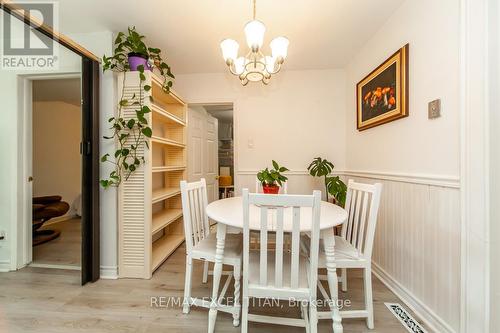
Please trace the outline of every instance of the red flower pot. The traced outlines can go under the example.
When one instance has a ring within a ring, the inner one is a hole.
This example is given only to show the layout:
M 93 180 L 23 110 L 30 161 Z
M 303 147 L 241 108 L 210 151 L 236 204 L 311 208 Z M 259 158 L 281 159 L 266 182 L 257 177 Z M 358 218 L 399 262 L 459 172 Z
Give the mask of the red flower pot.
M 280 186 L 276 185 L 263 184 L 263 192 L 266 194 L 278 194 L 279 192 L 279 187 Z

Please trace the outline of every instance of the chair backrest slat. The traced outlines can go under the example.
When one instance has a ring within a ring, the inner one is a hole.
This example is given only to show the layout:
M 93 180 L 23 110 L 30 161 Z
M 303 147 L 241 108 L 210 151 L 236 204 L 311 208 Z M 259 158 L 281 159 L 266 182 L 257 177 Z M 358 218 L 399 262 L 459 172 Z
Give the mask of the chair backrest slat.
M 197 189 L 193 189 L 193 190 L 189 192 L 191 196 L 193 210 L 194 210 L 193 218 L 192 220 L 193 230 L 196 236 L 194 237 L 195 241 L 195 245 L 196 244 L 202 239 L 199 220 L 200 222 L 199 212 L 199 208 L 198 210 L 199 203 L 197 193 Z
M 300 239 L 301 225 L 304 219 L 304 212 L 302 208 L 310 208 L 311 233 L 316 235 L 311 235 L 311 256 L 316 260 L 310 264 L 309 277 L 316 281 L 317 271 L 317 260 L 319 248 L 319 243 L 321 192 L 315 190 L 313 195 L 278 195 L 249 193 L 248 189 L 243 189 L 244 237 L 244 256 L 243 260 L 244 276 L 248 276 L 250 232 L 249 226 L 250 220 L 250 212 L 255 210 L 250 210 L 250 205 L 255 205 L 260 212 L 255 218 L 260 217 L 260 236 L 259 281 L 259 288 L 278 289 L 284 288 L 283 280 L 290 280 L 289 288 L 295 289 L 299 288 L 299 282 L 300 273 L 308 268 L 300 266 Z M 290 269 L 283 270 L 284 266 L 286 245 L 284 241 L 285 234 L 291 234 L 291 251 L 286 255 L 290 257 Z M 267 233 L 276 233 L 275 251 L 274 258 L 270 257 L 267 244 L 268 238 Z M 269 279 L 268 263 L 271 258 L 275 259 L 274 268 L 274 279 Z M 310 292 L 315 298 L 316 288 L 315 284 Z
M 207 191 L 206 182 L 203 178 L 197 182 L 188 183 L 185 181 L 180 181 L 182 203 L 186 249 L 188 253 L 190 252 L 193 247 L 206 237 L 209 233 L 209 226 L 208 217 L 206 214 L 206 207 L 208 203 L 207 198 Z
M 300 243 L 300 207 L 293 207 L 293 216 L 292 218 L 293 222 L 291 240 L 292 244 L 291 253 L 292 253 L 291 260 L 291 288 L 298 288 L 299 278 L 299 253 L 300 253 L 299 249 Z
M 268 221 L 268 207 L 262 207 L 260 221 L 261 221 L 260 230 L 261 228 L 260 237 L 260 285 L 267 285 L 267 249 L 268 243 L 267 245 L 268 231 L 267 227 Z
M 352 226 L 354 218 L 354 214 L 353 213 L 355 209 L 355 207 L 357 196 L 357 191 L 351 191 L 351 199 L 349 207 L 347 207 L 348 209 L 348 215 L 349 213 L 347 228 L 347 239 L 350 239 L 352 235 Z
M 357 244 L 357 240 L 359 228 L 361 223 L 361 213 L 360 209 L 363 196 L 366 193 L 359 191 L 357 192 L 355 212 L 353 223 L 352 234 L 351 243 L 353 244 Z
M 346 208 L 349 216 L 347 223 L 343 225 L 341 234 L 343 238 L 358 250 L 359 254 L 367 258 L 371 258 L 374 236 L 376 225 L 382 185 L 380 183 L 372 184 L 357 183 L 350 179 L 347 187 Z
M 278 222 L 276 226 L 276 236 L 275 271 L 275 285 L 277 288 L 281 288 L 283 284 L 283 271 L 282 273 L 283 267 L 283 247 L 284 249 L 283 243 L 284 233 L 283 229 L 284 213 L 284 207 L 277 207 L 277 220 Z
M 365 191 L 364 195 L 362 207 L 361 221 L 366 221 L 367 211 L 369 203 L 369 199 L 370 193 L 366 192 Z M 363 244 L 362 241 L 364 238 L 364 234 L 366 223 L 360 223 L 360 227 L 359 234 L 357 241 L 353 241 L 353 245 L 354 243 L 356 248 L 361 248 Z

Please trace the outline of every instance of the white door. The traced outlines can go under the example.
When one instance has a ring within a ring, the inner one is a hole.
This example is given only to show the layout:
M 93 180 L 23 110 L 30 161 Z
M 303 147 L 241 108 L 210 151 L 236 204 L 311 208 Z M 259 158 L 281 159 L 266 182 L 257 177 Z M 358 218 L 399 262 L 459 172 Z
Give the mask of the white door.
M 188 113 L 188 182 L 197 181 L 202 178 L 205 178 L 207 183 L 208 201 L 211 202 L 218 199 L 218 120 L 209 114 L 201 107 L 190 107 Z
M 205 178 L 207 183 L 208 201 L 211 202 L 218 199 L 219 194 L 218 175 L 218 121 L 219 120 L 208 114 L 207 113 L 205 132 L 205 141 L 206 161 Z

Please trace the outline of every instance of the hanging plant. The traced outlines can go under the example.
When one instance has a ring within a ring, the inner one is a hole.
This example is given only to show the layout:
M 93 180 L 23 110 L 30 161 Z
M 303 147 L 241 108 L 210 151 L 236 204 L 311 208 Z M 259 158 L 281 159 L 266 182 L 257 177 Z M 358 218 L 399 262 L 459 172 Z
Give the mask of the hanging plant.
M 137 71 L 139 78 L 139 95 L 134 94 L 129 100 L 124 98 L 125 91 L 122 89 L 117 115 L 108 120 L 111 126 L 112 135 L 103 137 L 106 139 L 115 140 L 118 146 L 113 156 L 106 154 L 101 157 L 101 162 L 113 164 L 115 168 L 106 179 L 101 179 L 100 184 L 105 188 L 120 185 L 123 180 L 127 180 L 145 161 L 143 156 L 138 156 L 138 150 L 146 146 L 149 150 L 148 138 L 152 137 L 152 130 L 147 121 L 145 115 L 151 112 L 150 108 L 143 102 L 151 89 L 150 85 L 145 84 L 146 79 L 145 70 L 157 70 L 163 78 L 162 88 L 166 93 L 172 88 L 174 76 L 171 72 L 170 67 L 161 59 L 161 49 L 147 47 L 143 41 L 144 37 L 135 31 L 135 27 L 128 28 L 127 36 L 122 32 L 118 33 L 115 43 L 114 55 L 110 57 L 103 56 L 103 71 L 110 70 L 117 72 Z M 127 119 L 123 118 L 123 107 L 134 107 L 136 116 Z M 122 87 L 126 85 L 124 75 Z

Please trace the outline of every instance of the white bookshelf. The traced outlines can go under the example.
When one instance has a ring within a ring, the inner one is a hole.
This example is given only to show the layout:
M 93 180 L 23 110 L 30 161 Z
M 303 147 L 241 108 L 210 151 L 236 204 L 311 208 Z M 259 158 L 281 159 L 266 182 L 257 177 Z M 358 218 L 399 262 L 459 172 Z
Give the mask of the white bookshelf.
M 187 105 L 175 92 L 165 93 L 161 88 L 161 79 L 151 72 L 145 72 L 146 78 L 145 83 L 153 88 L 145 94 L 144 104 L 153 111 L 145 116 L 154 134 L 148 141 L 150 147 L 140 151 L 140 156 L 144 156 L 145 164 L 135 171 L 130 178 L 121 184 L 119 194 L 119 276 L 123 278 L 150 278 L 154 272 L 175 250 L 184 240 L 183 224 L 179 182 L 186 178 Z M 119 75 L 119 92 L 123 89 L 126 99 L 131 99 L 133 95 L 139 96 L 139 72 L 127 72 Z M 123 114 L 125 119 L 135 116 L 135 107 L 124 107 Z

